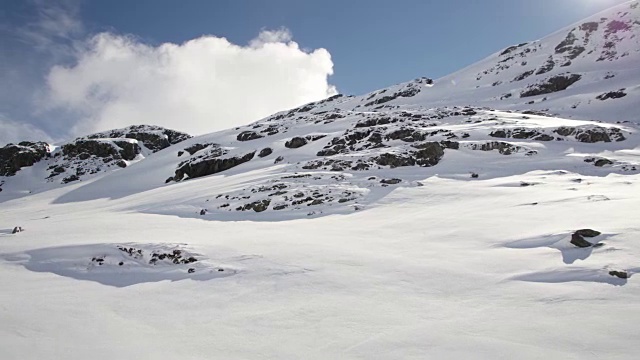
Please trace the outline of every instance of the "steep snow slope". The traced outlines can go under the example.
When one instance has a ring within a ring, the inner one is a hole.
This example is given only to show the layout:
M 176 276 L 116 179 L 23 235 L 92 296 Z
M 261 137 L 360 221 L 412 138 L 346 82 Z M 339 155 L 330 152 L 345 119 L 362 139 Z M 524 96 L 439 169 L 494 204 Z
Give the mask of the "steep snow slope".
M 540 40 L 508 47 L 469 67 L 435 81 L 432 86 L 420 86 L 424 80 L 420 79 L 371 93 L 363 98 L 354 98 L 340 107 L 349 110 L 401 104 L 420 104 L 427 107 L 465 105 L 484 106 L 506 110 L 521 110 L 530 109 L 548 112 L 564 117 L 610 121 L 640 121 L 636 108 L 640 100 L 640 6 L 636 0 L 609 9 L 561 30 Z

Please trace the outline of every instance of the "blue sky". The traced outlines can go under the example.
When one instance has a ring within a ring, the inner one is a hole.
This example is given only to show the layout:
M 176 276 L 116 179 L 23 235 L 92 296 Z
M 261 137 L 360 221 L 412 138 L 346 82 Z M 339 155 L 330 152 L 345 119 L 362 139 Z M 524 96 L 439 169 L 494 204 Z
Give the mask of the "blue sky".
M 337 91 L 357 95 L 422 76 L 438 78 L 475 62 L 509 45 L 539 38 L 625 0 L 332 0 L 318 1 L 294 0 L 134 0 L 0 0 L 0 129 L 0 144 L 25 138 L 59 140 L 93 131 L 139 123 L 150 123 L 178 128 L 197 134 L 251 122 L 275 112 L 320 99 Z
M 347 0 L 302 1 L 298 0 L 216 0 L 191 0 L 187 1 L 165 0 L 93 0 L 84 5 L 82 15 L 98 29 L 114 29 L 121 32 L 134 34 L 152 43 L 167 42 L 181 42 L 205 34 L 212 34 L 225 37 L 234 43 L 245 44 L 263 28 L 277 28 L 283 26 L 291 30 L 295 40 L 304 47 L 329 49 L 336 71 L 331 81 L 340 91 L 351 94 L 359 94 L 420 76 L 441 77 L 472 63 L 510 44 L 537 39 L 599 11 L 625 1 L 604 0 Z

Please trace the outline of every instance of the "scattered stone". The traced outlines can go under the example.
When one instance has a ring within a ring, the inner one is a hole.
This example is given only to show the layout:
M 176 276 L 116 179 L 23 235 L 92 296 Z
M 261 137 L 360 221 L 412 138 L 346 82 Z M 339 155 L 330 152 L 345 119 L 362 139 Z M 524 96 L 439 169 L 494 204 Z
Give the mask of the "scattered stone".
M 602 94 L 597 96 L 596 99 L 603 101 L 605 100 L 612 99 L 617 99 L 622 98 L 626 96 L 625 90 L 624 88 L 617 91 L 613 91 L 605 93 Z
M 397 178 L 392 178 L 394 179 L 384 179 L 380 181 L 380 183 L 390 185 L 394 185 L 402 182 L 402 180 Z
M 253 131 L 243 131 L 237 136 L 237 140 L 242 142 L 247 141 L 249 141 L 257 139 L 264 137 L 263 136 Z
M 18 226 L 16 227 L 14 227 L 13 231 L 12 229 L 12 234 L 16 234 L 20 232 L 22 232 L 25 230 L 22 227 Z
M 268 156 L 273 153 L 273 150 L 270 148 L 268 147 L 263 149 L 259 152 L 258 157 L 262 158 Z
M 580 248 L 585 248 L 594 246 L 593 245 L 593 244 L 585 240 L 581 235 L 577 233 L 573 233 L 572 236 L 570 243 Z
M 595 237 L 601 235 L 601 232 L 595 230 L 589 229 L 579 229 L 574 233 L 584 237 L 590 237 L 588 238 Z
M 308 143 L 307 139 L 300 137 L 294 137 L 285 143 L 285 147 L 292 149 L 299 148 L 307 144 Z
M 195 268 L 189 268 L 188 271 L 188 273 L 194 273 L 195 272 Z
M 606 165 L 612 165 L 613 163 L 614 162 L 608 159 L 606 159 L 602 158 L 604 159 L 599 159 L 594 162 L 594 165 L 597 167 L 603 167 Z
M 621 271 L 611 270 L 613 271 L 609 271 L 609 275 L 620 278 L 621 279 L 627 279 L 629 278 L 629 274 L 625 271 Z

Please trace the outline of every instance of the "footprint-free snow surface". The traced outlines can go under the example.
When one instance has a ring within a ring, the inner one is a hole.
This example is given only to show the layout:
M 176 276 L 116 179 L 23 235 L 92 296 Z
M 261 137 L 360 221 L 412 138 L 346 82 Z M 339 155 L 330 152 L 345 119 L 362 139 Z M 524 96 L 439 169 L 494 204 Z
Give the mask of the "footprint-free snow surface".
M 269 116 L 250 125 L 197 137 L 154 126 L 135 126 L 90 135 L 64 143 L 25 142 L 0 148 L 0 333 L 0 359 L 426 359 L 484 358 L 525 359 L 635 359 L 640 351 L 640 282 L 640 135 L 640 5 L 632 1 L 591 17 L 541 40 L 509 46 L 477 64 L 441 79 L 420 78 L 361 96 L 337 96 Z

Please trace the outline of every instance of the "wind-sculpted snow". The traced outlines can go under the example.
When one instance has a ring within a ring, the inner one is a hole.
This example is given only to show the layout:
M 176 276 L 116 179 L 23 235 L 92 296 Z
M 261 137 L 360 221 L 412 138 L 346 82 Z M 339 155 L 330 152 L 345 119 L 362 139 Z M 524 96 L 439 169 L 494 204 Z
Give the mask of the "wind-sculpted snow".
M 205 256 L 189 251 L 181 244 L 101 244 L 74 246 L 64 246 L 38 249 L 16 254 L 8 254 L 1 256 L 6 260 L 23 265 L 26 269 L 37 272 L 47 272 L 62 276 L 76 279 L 93 281 L 106 285 L 122 287 L 143 283 L 167 280 L 175 281 L 189 279 L 205 281 L 233 275 L 237 272 L 235 268 L 222 266 L 213 262 Z

